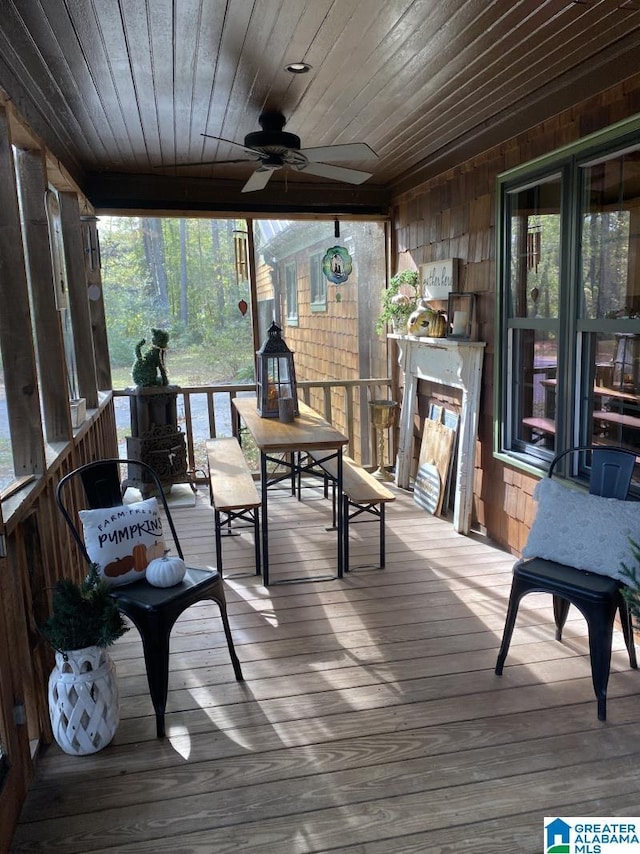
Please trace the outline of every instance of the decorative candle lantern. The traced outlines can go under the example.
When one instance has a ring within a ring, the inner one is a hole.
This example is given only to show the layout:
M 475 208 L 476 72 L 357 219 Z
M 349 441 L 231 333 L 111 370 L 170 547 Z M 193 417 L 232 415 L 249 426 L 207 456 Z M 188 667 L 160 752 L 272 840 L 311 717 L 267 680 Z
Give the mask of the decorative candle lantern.
M 297 390 L 293 354 L 282 338 L 280 327 L 274 322 L 269 329 L 267 339 L 257 353 L 257 407 L 259 414 L 263 417 L 279 417 L 279 400 L 292 399 L 294 416 L 298 414 Z

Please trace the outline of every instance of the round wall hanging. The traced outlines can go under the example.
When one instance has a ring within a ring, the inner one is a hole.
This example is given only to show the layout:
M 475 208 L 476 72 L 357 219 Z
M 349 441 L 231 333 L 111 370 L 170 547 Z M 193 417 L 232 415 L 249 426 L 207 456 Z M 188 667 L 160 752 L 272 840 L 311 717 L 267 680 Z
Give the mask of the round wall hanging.
M 323 273 L 327 280 L 337 285 L 341 284 L 347 281 L 352 271 L 352 259 L 347 249 L 340 246 L 334 246 L 328 249 L 323 259 L 322 264 Z

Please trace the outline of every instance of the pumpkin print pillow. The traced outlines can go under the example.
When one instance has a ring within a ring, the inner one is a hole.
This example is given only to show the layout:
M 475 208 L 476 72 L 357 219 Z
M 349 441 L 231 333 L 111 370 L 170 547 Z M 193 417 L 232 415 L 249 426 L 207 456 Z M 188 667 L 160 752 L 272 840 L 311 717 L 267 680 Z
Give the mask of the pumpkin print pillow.
M 85 545 L 90 558 L 98 565 L 101 575 L 110 586 L 119 586 L 131 583 L 144 577 L 147 565 L 152 560 L 164 554 L 165 546 L 163 538 L 162 525 L 157 499 L 152 498 L 122 506 L 78 511 L 83 527 Z

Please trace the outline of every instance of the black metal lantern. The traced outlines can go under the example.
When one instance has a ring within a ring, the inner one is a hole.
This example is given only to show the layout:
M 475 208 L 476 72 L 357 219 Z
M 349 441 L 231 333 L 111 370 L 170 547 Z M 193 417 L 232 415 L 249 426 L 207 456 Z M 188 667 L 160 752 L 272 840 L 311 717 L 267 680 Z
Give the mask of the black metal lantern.
M 257 353 L 257 410 L 262 417 L 279 417 L 280 401 L 288 399 L 293 400 L 293 413 L 298 416 L 297 389 L 293 354 L 282 338 L 280 327 L 274 322 L 269 329 L 267 339 Z

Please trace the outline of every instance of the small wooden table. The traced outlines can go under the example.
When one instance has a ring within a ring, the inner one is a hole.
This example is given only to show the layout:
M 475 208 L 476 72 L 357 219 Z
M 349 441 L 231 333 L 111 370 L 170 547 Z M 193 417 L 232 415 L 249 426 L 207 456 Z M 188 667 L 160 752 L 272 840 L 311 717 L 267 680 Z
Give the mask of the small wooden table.
M 284 463 L 282 459 L 273 455 L 292 454 L 291 460 L 283 464 L 290 468 L 292 478 L 296 472 L 298 452 L 309 450 L 325 450 L 334 452 L 337 465 L 337 577 L 342 579 L 344 570 L 342 487 L 342 452 L 349 439 L 303 402 L 298 402 L 299 414 L 293 422 L 285 423 L 276 418 L 264 418 L 258 414 L 256 397 L 233 398 L 233 405 L 252 436 L 260 453 L 262 508 L 262 570 L 265 587 L 269 585 L 268 526 L 268 503 L 267 498 L 269 485 L 284 480 L 282 475 L 270 479 L 267 466 L 269 461 Z

